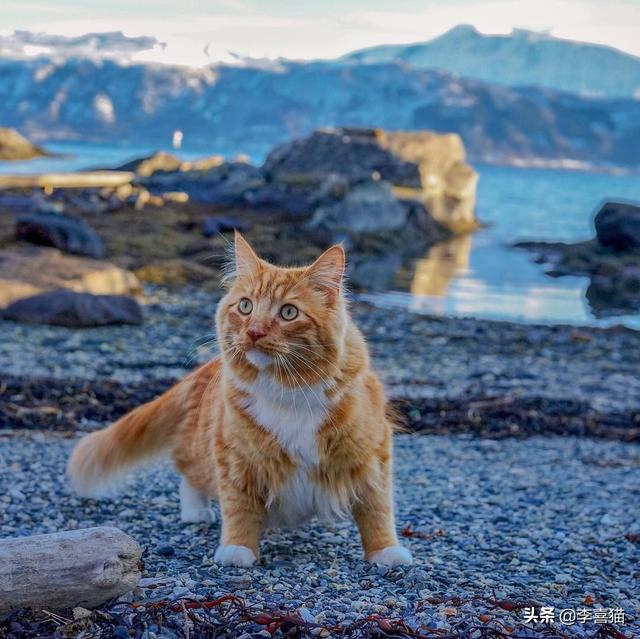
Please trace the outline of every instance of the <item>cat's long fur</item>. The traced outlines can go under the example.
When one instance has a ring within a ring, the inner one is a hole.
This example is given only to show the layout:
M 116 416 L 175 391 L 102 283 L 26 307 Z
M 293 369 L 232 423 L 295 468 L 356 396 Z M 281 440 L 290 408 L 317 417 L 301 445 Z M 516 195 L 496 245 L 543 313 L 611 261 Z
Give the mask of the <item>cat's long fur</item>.
M 134 410 L 106 429 L 83 437 L 73 452 L 67 469 L 73 486 L 81 495 L 102 496 L 112 485 L 116 477 L 146 459 L 163 453 L 171 455 L 184 480 L 180 489 L 182 518 L 186 521 L 212 521 L 209 498 L 218 499 L 222 515 L 222 535 L 216 558 L 221 564 L 250 565 L 259 557 L 259 535 L 263 527 L 298 524 L 314 515 L 330 517 L 351 513 L 358 526 L 367 560 L 392 565 L 411 562 L 410 552 L 398 545 L 394 524 L 391 471 L 393 425 L 386 414 L 386 402 L 381 384 L 371 366 L 365 340 L 349 316 L 342 291 L 344 252 L 340 246 L 331 247 L 309 268 L 279 268 L 259 259 L 243 238 L 236 233 L 235 264 L 227 293 L 219 304 L 216 319 L 220 356 L 200 367 L 158 398 Z M 299 316 L 287 321 L 281 316 L 283 304 L 294 304 Z M 251 313 L 242 314 L 239 304 L 242 299 L 251 300 Z

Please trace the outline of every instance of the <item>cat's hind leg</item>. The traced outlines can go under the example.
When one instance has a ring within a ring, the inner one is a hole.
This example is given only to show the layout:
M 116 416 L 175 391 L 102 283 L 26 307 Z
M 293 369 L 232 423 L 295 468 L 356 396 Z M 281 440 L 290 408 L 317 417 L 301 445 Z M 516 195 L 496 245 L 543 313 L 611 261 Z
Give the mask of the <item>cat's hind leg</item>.
M 216 519 L 215 513 L 211 506 L 211 501 L 209 497 L 192 487 L 186 478 L 182 477 L 179 490 L 180 502 L 180 513 L 181 521 L 187 523 L 215 523 Z

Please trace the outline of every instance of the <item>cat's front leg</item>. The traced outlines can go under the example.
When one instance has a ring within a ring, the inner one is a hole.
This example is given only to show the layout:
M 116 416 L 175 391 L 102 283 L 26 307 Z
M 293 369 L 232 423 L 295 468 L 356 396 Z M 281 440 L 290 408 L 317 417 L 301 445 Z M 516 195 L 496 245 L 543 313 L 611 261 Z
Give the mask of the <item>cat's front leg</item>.
M 219 488 L 219 497 L 222 516 L 222 527 L 220 544 L 214 556 L 214 560 L 221 565 L 228 566 L 248 567 L 254 564 L 259 558 L 259 536 L 266 515 L 264 506 L 258 503 L 236 487 L 227 485 Z
M 413 564 L 413 559 L 410 551 L 399 544 L 395 530 L 392 490 L 392 483 L 390 463 L 382 463 L 379 468 L 371 471 L 371 475 L 364 481 L 359 492 L 359 498 L 351 509 L 360 533 L 366 560 L 372 563 L 390 566 Z

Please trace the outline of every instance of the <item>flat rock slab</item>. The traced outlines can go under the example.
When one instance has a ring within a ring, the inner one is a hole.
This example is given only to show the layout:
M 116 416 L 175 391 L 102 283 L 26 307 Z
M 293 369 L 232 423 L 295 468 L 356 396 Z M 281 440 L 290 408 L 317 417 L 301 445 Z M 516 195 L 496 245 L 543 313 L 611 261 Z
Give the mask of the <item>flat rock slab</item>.
M 76 291 L 102 295 L 126 295 L 140 292 L 140 283 L 134 274 L 108 262 L 67 255 L 56 249 L 25 246 L 20 249 L 0 251 L 0 308 L 16 300 L 50 290 L 64 288 Z
M 35 324 L 47 324 L 72 327 L 90 327 L 117 324 L 141 324 L 143 320 L 142 308 L 134 298 L 120 295 L 96 295 L 60 289 L 43 293 L 30 297 L 15 301 L 2 311 L 2 319 Z

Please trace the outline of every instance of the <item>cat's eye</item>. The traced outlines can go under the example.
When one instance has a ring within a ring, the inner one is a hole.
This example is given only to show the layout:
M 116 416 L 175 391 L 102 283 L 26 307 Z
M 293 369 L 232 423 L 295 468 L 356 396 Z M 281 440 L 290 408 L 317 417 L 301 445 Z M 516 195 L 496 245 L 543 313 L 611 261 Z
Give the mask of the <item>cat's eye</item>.
M 239 310 L 241 314 L 246 315 L 251 314 L 253 307 L 252 301 L 247 298 L 242 298 L 239 302 L 238 306 L 238 310 Z
M 291 304 L 286 304 L 281 307 L 280 312 L 281 317 L 286 321 L 290 321 L 294 319 L 298 316 L 299 312 L 295 306 Z

